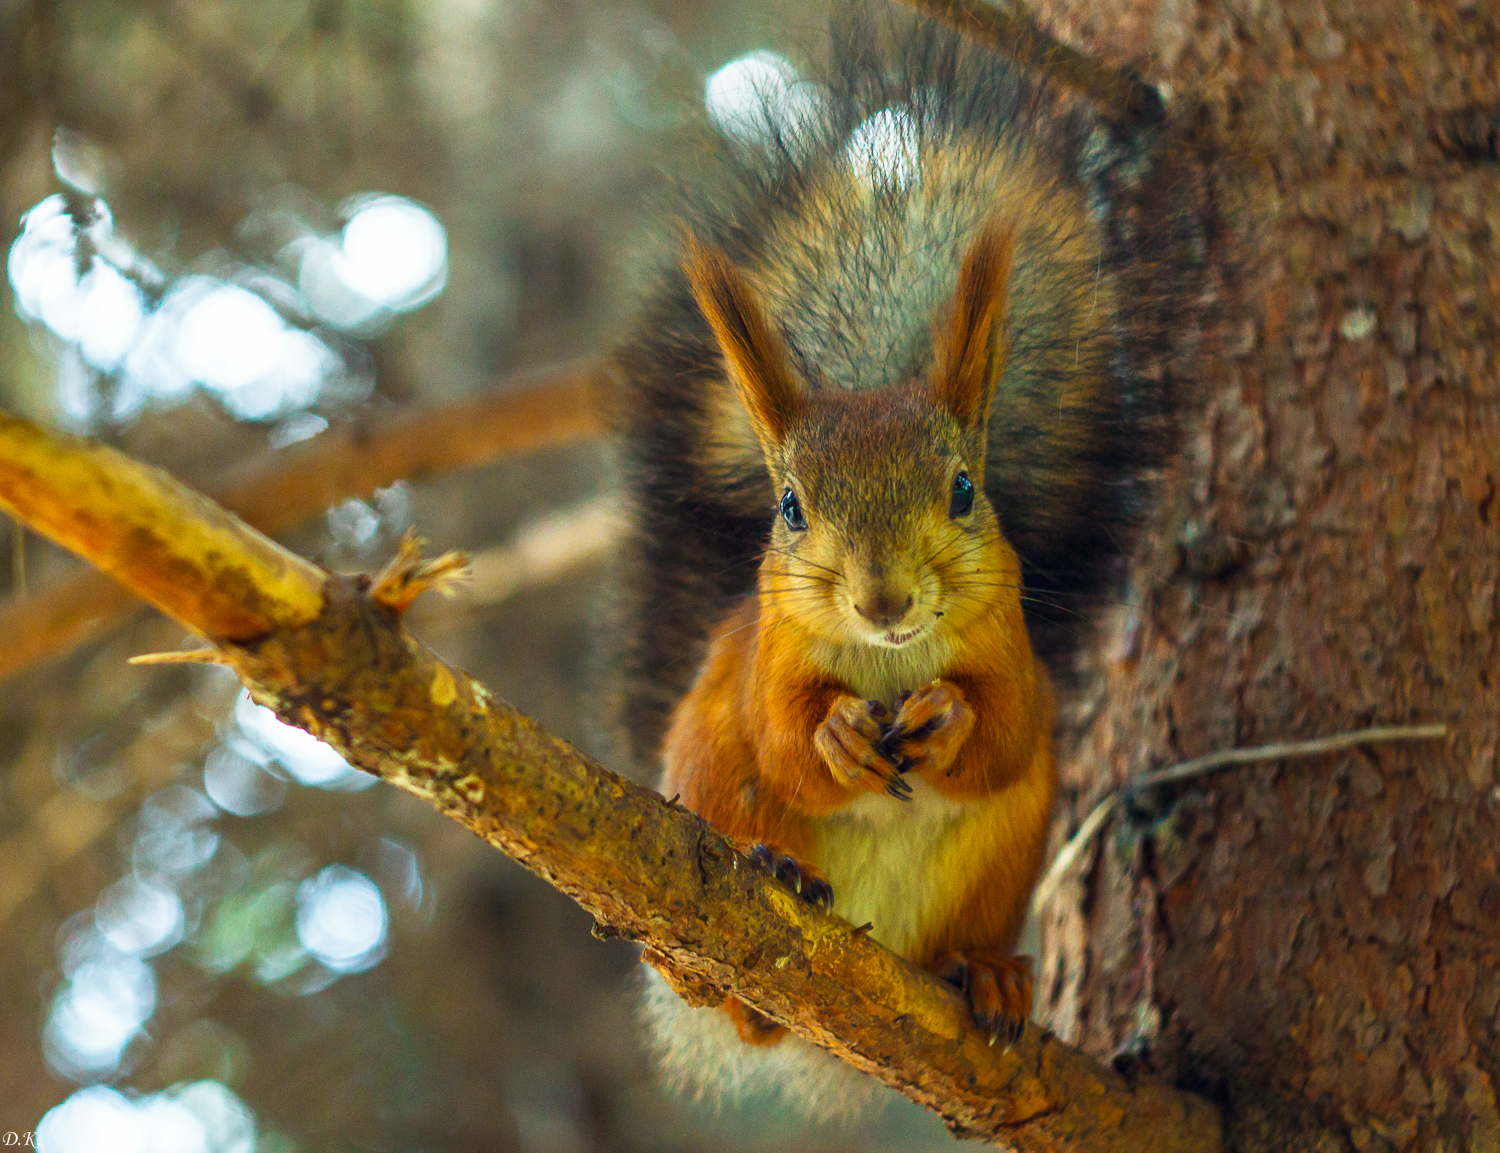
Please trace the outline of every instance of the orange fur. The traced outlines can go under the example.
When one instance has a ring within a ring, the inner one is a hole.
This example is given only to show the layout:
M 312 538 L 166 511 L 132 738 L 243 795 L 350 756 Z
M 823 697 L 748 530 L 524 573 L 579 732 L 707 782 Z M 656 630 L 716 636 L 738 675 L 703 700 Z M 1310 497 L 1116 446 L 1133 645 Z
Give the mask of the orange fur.
M 737 840 L 763 843 L 781 853 L 819 865 L 811 843 L 808 819 L 834 813 L 882 785 L 877 777 L 857 784 L 841 784 L 816 749 L 814 736 L 837 701 L 854 694 L 807 657 L 812 646 L 795 617 L 773 612 L 763 620 L 760 598 L 751 597 L 725 620 L 713 642 L 698 680 L 676 712 L 666 740 L 663 790 Z M 975 720 L 948 768 L 921 773 L 936 793 L 956 801 L 983 801 L 1005 795 L 1016 803 L 965 833 L 961 872 L 951 878 L 951 905 L 912 959 L 925 965 L 954 950 L 1009 949 L 1018 934 L 1043 852 L 1054 785 L 1051 740 L 1053 703 L 1047 676 L 1032 654 L 1019 620 L 997 613 L 964 630 L 962 654 L 939 678 L 960 691 Z
M 700 677 L 675 715 L 666 743 L 664 788 L 733 837 L 767 844 L 780 853 L 821 865 L 810 829 L 811 820 L 846 808 L 863 794 L 881 792 L 881 777 L 841 784 L 817 749 L 815 735 L 837 704 L 853 695 L 806 655 L 812 647 L 795 617 L 764 611 L 759 597 L 749 599 L 727 619 L 714 641 Z M 939 795 L 980 807 L 978 818 L 963 825 L 948 852 L 923 940 L 896 943 L 913 962 L 942 972 L 950 954 L 1003 955 L 1015 944 L 1043 853 L 1053 789 L 1051 693 L 1017 620 L 996 612 L 965 629 L 959 657 L 940 679 L 955 690 L 972 714 L 972 724 L 946 767 L 936 765 L 919 773 Z M 775 1043 L 784 1033 L 733 1000 L 725 1004 L 742 1039 L 760 1045 Z M 1008 1011 L 1007 1029 L 1030 1014 L 1030 982 L 1023 991 L 998 1002 Z M 993 995 L 973 1007 L 983 1025 L 996 1011 Z M 873 931 L 877 939 L 888 940 L 878 921 Z M 980 983 L 973 997 L 992 987 Z

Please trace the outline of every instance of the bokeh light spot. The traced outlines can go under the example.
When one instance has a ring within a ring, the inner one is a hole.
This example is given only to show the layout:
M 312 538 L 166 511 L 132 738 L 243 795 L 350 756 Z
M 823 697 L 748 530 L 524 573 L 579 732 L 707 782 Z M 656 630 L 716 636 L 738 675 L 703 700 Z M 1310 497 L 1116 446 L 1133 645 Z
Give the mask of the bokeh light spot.
M 377 844 L 374 855 L 374 871 L 384 891 L 390 893 L 399 898 L 412 908 L 419 908 L 423 900 L 424 884 L 419 860 L 416 853 L 409 845 L 390 837 L 383 837 Z
M 445 283 L 447 263 L 447 239 L 445 230 L 429 210 L 400 197 L 377 197 L 364 202 L 352 215 L 343 229 L 342 247 L 346 263 L 345 276 L 349 284 L 363 295 L 388 309 L 405 312 L 436 296 Z
M 253 1114 L 233 1092 L 215 1081 L 198 1081 L 132 1100 L 114 1088 L 94 1086 L 79 1090 L 44 1115 L 36 1133 L 36 1147 L 45 1153 L 253 1153 L 257 1142 Z
M 126 1047 L 156 1010 L 156 973 L 142 960 L 105 947 L 77 966 L 55 995 L 42 1036 L 48 1063 L 59 1073 L 76 1081 L 107 1075 L 117 1067 Z
M 362 789 L 374 784 L 377 778 L 356 769 L 332 748 L 306 732 L 283 723 L 268 709 L 256 703 L 243 691 L 237 701 L 234 714 L 235 721 L 242 734 L 276 760 L 303 785 L 346 791 Z
M 153 1153 L 214 1153 L 209 1143 L 207 1130 L 201 1119 L 177 1101 L 162 1095 L 154 1095 L 137 1101 L 136 1107 L 146 1146 Z
M 373 542 L 380 528 L 381 518 L 374 508 L 358 498 L 351 498 L 329 509 L 327 516 L 330 533 L 338 544 L 346 548 L 361 549 Z
M 413 310 L 435 298 L 447 284 L 448 254 L 446 231 L 430 210 L 398 196 L 372 195 L 353 200 L 347 207 L 348 219 L 339 238 L 306 237 L 293 244 L 298 262 L 299 287 L 317 315 L 329 325 L 344 330 L 377 330 L 390 320 L 390 314 Z
M 232 284 L 212 289 L 192 306 L 182 318 L 176 341 L 176 356 L 188 374 L 201 383 L 216 390 L 229 391 L 247 387 L 267 376 L 280 358 L 287 327 L 272 307 L 256 294 Z
M 273 811 L 283 803 L 287 789 L 286 780 L 232 746 L 222 745 L 209 753 L 204 765 L 204 784 L 207 795 L 219 807 L 237 816 L 250 817 Z
M 711 121 L 722 134 L 748 144 L 767 142 L 776 131 L 785 136 L 795 136 L 797 130 L 815 118 L 822 102 L 821 89 L 800 79 L 793 65 L 780 55 L 767 51 L 754 51 L 729 62 L 710 74 L 705 83 L 705 107 Z
M 219 845 L 219 834 L 207 823 L 217 815 L 217 810 L 201 793 L 180 784 L 164 788 L 141 805 L 132 853 L 132 862 L 136 873 L 144 877 L 159 876 L 183 876 L 200 868 L 212 858 Z
M 145 302 L 141 291 L 115 269 L 95 258 L 93 268 L 80 284 L 77 311 L 78 338 L 83 358 L 100 371 L 112 371 L 135 343 L 145 320 Z
M 384 956 L 387 927 L 386 905 L 378 887 L 362 873 L 341 865 L 330 865 L 315 876 L 303 882 L 298 891 L 297 933 L 302 944 L 328 968 L 341 973 L 357 972 L 373 966 Z
M 95 917 L 99 930 L 107 941 L 122 953 L 140 956 L 154 956 L 169 949 L 181 939 L 185 924 L 185 914 L 181 899 L 174 890 L 151 884 L 131 873 L 103 892 L 96 903 Z
M 250 1110 L 238 1096 L 217 1081 L 205 1080 L 175 1087 L 162 1096 L 183 1112 L 197 1121 L 203 1133 L 207 1153 L 252 1153 L 256 1144 L 255 1122 Z
M 102 1086 L 93 1086 L 76 1092 L 44 1115 L 37 1128 L 37 1147 L 40 1153 L 99 1153 L 102 1149 L 114 1153 L 146 1153 L 143 1129 L 135 1105 L 117 1090 Z

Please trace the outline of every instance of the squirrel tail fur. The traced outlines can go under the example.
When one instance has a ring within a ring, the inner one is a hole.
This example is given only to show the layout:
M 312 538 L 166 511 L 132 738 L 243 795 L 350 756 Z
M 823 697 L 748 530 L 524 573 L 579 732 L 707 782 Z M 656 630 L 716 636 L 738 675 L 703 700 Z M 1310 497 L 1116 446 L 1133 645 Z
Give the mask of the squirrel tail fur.
M 868 1117 L 895 1098 L 895 1093 L 845 1062 L 799 1038 L 787 1037 L 775 1046 L 751 1046 L 741 1042 L 729 1017 L 719 1007 L 692 1007 L 683 1002 L 650 965 L 643 965 L 643 989 L 639 1010 L 646 1038 L 664 1085 L 679 1094 L 714 1106 L 741 1101 L 753 1095 L 771 1095 L 802 1116 L 827 1123 L 846 1124 Z

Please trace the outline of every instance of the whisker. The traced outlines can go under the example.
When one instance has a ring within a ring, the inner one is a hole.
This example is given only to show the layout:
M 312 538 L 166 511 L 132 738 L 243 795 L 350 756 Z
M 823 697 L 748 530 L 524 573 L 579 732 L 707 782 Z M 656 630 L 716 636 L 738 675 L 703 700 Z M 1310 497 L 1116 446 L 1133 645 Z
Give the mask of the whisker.
M 777 570 L 765 570 L 762 575 L 778 578 L 786 578 L 812 582 L 828 587 L 832 587 L 837 583 L 829 579 L 814 574 Z
M 764 555 L 773 555 L 784 556 L 794 560 L 799 563 L 818 569 L 831 574 L 835 577 L 840 577 L 844 575 L 838 570 L 803 557 L 790 549 L 783 547 L 768 546 L 763 551 Z

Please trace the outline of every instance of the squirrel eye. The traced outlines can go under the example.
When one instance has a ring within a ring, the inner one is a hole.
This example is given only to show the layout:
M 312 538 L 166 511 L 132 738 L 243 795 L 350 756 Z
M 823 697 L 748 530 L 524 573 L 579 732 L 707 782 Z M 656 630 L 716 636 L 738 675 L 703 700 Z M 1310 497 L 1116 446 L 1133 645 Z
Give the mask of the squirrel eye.
M 787 488 L 780 501 L 780 512 L 789 529 L 795 532 L 805 531 L 808 526 L 799 501 L 792 489 Z
M 966 515 L 972 510 L 975 494 L 974 485 L 965 471 L 960 471 L 954 481 L 950 496 L 949 516 L 954 519 Z

